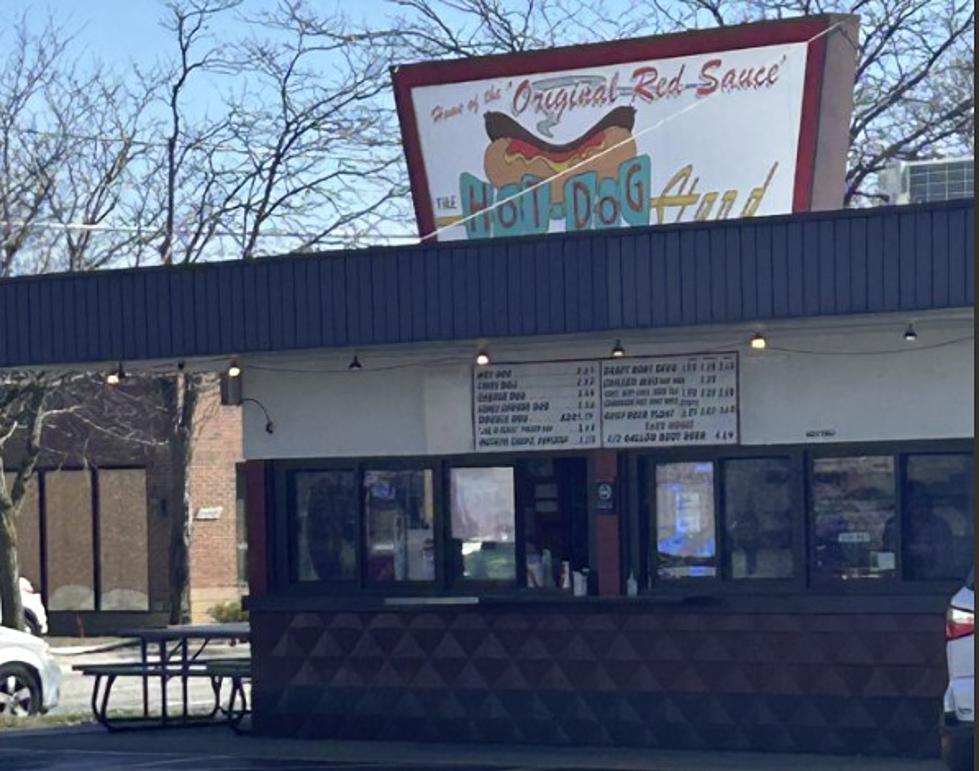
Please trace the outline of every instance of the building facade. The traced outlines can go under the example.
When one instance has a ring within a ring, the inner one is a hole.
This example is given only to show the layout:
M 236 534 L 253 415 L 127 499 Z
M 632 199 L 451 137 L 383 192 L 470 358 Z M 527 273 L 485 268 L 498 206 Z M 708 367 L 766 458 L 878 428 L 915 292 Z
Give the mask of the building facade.
M 127 441 L 121 433 L 98 429 L 99 421 L 56 419 L 43 435 L 45 448 L 17 521 L 21 572 L 41 594 L 48 612 L 50 634 L 80 636 L 109 633 L 133 624 L 164 623 L 169 619 L 169 547 L 171 518 L 179 511 L 165 438 L 166 426 L 153 419 L 159 396 L 152 384 L 142 384 L 130 396 L 145 401 L 146 408 L 127 419 L 126 431 L 138 441 Z M 190 616 L 196 621 L 209 620 L 212 606 L 240 601 L 245 581 L 241 555 L 245 536 L 236 489 L 236 465 L 241 459 L 241 423 L 239 407 L 221 405 L 217 388 L 204 391 L 197 412 L 195 455 L 189 471 L 193 516 L 191 546 Z M 4 459 L 8 483 L 19 462 L 20 449 L 12 445 Z M 90 402 L 97 405 L 102 395 L 93 391 Z M 106 418 L 102 428 L 121 428 Z M 88 408 L 94 416 L 99 407 Z
M 974 526 L 974 202 L 936 204 L 356 252 L 0 283 L 0 303 L 33 296 L 52 309 L 35 342 L 0 336 L 0 366 L 37 365 L 59 360 L 119 361 L 204 359 L 241 366 L 255 730 L 266 735 L 741 749 L 930 756 L 938 751 L 937 722 L 944 683 L 943 611 L 971 563 Z M 128 317 L 123 334 L 60 339 L 65 300 L 98 331 Z M 121 298 L 112 308 L 85 304 L 92 285 Z

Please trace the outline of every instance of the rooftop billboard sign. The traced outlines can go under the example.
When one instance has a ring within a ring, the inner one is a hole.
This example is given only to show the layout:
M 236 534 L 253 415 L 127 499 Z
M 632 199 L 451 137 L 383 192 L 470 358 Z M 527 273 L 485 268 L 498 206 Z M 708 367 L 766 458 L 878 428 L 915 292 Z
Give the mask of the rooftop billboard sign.
M 664 224 L 836 208 L 841 207 L 855 59 L 857 17 L 826 15 L 640 39 L 472 59 L 413 64 L 394 68 L 393 80 L 420 236 L 444 240 L 486 238 L 637 225 Z

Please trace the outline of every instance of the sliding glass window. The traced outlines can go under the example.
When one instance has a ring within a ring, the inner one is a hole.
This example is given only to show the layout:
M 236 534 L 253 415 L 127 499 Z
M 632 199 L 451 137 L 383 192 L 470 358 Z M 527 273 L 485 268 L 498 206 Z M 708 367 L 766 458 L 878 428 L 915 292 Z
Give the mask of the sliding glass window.
M 512 582 L 516 580 L 516 517 L 514 471 L 513 467 L 487 467 L 483 468 L 453 468 L 450 472 L 451 543 L 449 557 L 453 576 L 463 581 L 501 581 Z
M 792 463 L 788 458 L 746 458 L 723 461 L 723 512 L 725 539 L 725 563 L 727 575 L 732 579 L 790 579 L 795 575 L 794 538 L 796 516 L 793 491 L 796 479 Z
M 713 577 L 717 575 L 717 560 L 714 497 L 714 464 L 710 462 L 659 463 L 655 470 L 655 548 L 653 552 L 657 576 L 662 579 Z
M 903 504 L 904 534 L 904 570 L 906 578 L 921 580 L 960 580 L 971 569 L 973 560 L 974 506 L 974 470 L 972 454 L 913 454 L 906 457 Z
M 435 567 L 433 473 L 430 469 L 417 470 L 368 470 L 363 476 L 367 547 L 366 568 L 368 581 L 375 582 L 411 581 L 428 582 L 435 580 Z
M 294 509 L 291 564 L 293 580 L 301 582 L 316 581 L 356 581 L 358 577 L 357 557 L 359 521 L 357 475 L 353 470 L 318 470 L 314 471 L 297 471 L 291 474 L 291 480 Z
M 897 520 L 895 458 L 889 455 L 872 456 L 818 457 L 813 459 L 810 482 L 814 549 L 815 557 L 812 572 L 815 578 L 865 579 L 897 576 L 897 557 L 899 542 L 899 524 Z

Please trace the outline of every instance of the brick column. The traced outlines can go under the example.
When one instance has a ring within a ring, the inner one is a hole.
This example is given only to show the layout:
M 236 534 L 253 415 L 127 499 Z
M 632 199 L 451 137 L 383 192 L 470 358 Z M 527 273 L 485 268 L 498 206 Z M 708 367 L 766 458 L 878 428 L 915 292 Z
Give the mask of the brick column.
M 590 520 L 593 526 L 595 567 L 598 573 L 598 594 L 606 596 L 621 595 L 621 573 L 618 498 L 616 481 L 617 473 L 617 453 L 613 450 L 599 450 L 592 454 L 590 461 L 590 476 L 591 487 L 589 498 Z M 612 494 L 611 500 L 603 499 L 602 494 L 607 491 L 610 485 Z
M 267 595 L 269 586 L 268 571 L 269 560 L 267 536 L 267 462 L 260 460 L 249 460 L 244 463 L 246 486 L 246 503 L 248 538 L 248 565 L 249 597 L 257 597 Z

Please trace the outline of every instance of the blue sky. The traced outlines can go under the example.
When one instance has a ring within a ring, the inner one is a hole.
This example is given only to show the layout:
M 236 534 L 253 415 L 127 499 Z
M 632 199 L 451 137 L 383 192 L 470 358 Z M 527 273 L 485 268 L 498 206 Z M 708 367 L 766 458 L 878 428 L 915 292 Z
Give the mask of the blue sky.
M 77 50 L 90 52 L 109 66 L 126 66 L 132 63 L 148 66 L 165 57 L 171 44 L 168 34 L 159 24 L 165 10 L 157 0 L 3 0 L 0 4 L 0 23 L 5 23 L 27 11 L 29 19 L 41 24 L 50 14 L 66 29 L 77 33 Z M 311 6 L 328 11 L 338 7 L 351 17 L 363 16 L 366 11 L 386 11 L 388 4 L 382 0 L 313 0 Z M 245 0 L 244 9 L 251 11 L 274 7 L 274 0 Z

